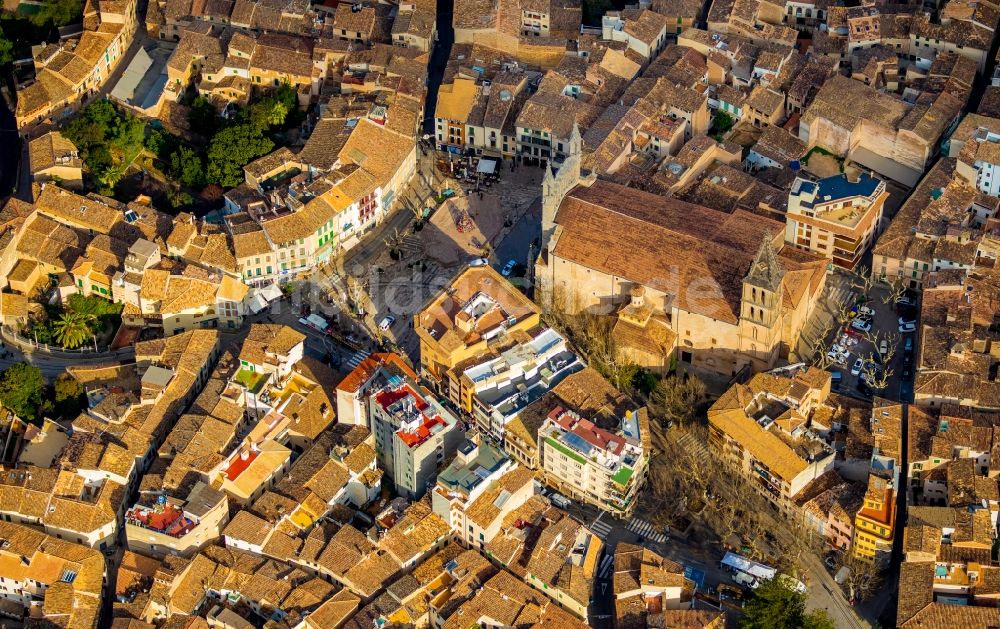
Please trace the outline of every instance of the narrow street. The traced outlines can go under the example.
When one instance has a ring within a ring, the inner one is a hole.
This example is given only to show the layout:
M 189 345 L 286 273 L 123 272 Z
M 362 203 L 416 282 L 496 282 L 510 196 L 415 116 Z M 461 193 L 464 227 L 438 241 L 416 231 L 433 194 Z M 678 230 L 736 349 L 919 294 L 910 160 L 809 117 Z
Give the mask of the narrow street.
M 433 136 L 435 132 L 434 125 L 434 113 L 436 109 L 438 91 L 442 82 L 443 76 L 454 42 L 454 31 L 452 23 L 454 0 L 437 0 L 436 10 L 437 38 L 432 51 L 428 70 L 427 89 L 423 127 L 425 134 Z

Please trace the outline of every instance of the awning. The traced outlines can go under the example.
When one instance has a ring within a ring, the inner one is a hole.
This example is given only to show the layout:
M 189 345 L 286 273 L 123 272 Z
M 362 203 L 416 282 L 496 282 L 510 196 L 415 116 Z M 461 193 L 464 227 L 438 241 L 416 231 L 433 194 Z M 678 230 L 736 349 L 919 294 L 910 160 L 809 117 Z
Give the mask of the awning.
M 497 169 L 497 161 L 488 158 L 484 158 L 479 161 L 477 168 L 477 172 L 480 173 L 490 175 L 495 173 Z
M 731 552 L 727 552 L 722 561 L 722 565 L 727 566 L 739 571 L 746 573 L 759 579 L 765 580 L 774 578 L 777 571 L 773 568 L 750 560 L 745 557 Z
M 260 293 L 269 303 L 282 297 L 282 291 L 274 282 L 260 289 Z
M 249 303 L 249 308 L 253 314 L 257 314 L 268 306 L 268 302 L 263 298 L 259 292 L 254 294 Z

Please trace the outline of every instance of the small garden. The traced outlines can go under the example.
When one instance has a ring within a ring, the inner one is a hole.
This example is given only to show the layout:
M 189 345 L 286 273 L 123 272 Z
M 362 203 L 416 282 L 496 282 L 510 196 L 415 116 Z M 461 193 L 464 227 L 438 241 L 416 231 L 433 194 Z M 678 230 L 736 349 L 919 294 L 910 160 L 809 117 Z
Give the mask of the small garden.
M 32 320 L 22 332 L 25 337 L 36 342 L 67 349 L 75 349 L 91 344 L 106 346 L 110 343 L 121 324 L 122 303 L 114 303 L 99 297 L 74 294 L 67 299 L 65 304 L 46 305 L 44 317 Z
M 713 118 L 712 125 L 709 135 L 718 141 L 722 141 L 723 137 L 735 124 L 735 119 L 729 114 L 723 111 L 718 111 Z
M 271 94 L 244 108 L 230 107 L 225 118 L 203 96 L 190 96 L 184 100 L 189 109 L 188 124 L 197 134 L 196 141 L 188 141 L 161 128 L 148 127 L 145 120 L 117 108 L 107 100 L 90 103 L 62 131 L 77 146 L 95 187 L 103 195 L 130 202 L 139 192 L 151 195 L 155 205 L 178 210 L 206 211 L 217 207 L 225 190 L 237 186 L 244 181 L 243 166 L 269 153 L 285 142 L 286 133 L 301 124 L 305 114 L 299 109 L 295 89 L 285 83 Z

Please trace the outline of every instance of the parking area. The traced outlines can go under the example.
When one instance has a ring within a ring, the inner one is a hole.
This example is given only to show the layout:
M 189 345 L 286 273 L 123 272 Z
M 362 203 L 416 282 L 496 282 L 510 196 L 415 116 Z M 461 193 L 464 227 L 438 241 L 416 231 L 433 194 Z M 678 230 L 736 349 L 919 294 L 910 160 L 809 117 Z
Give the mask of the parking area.
M 912 395 L 913 365 L 917 309 L 915 299 L 906 295 L 899 300 L 891 299 L 886 287 L 876 286 L 869 291 L 867 297 L 855 294 L 853 306 L 849 303 L 848 323 L 834 331 L 826 356 L 830 370 L 834 375 L 834 390 L 847 395 L 869 400 L 875 395 L 908 401 Z

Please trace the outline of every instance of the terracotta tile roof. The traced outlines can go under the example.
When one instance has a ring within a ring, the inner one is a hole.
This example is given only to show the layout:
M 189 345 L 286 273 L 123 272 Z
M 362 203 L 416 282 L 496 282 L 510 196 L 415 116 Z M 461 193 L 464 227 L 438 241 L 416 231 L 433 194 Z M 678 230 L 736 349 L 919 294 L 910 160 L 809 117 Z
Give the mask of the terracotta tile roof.
M 512 494 L 534 481 L 534 474 L 530 469 L 520 466 L 502 476 L 483 491 L 466 509 L 466 517 L 481 528 L 489 529 L 499 515 L 502 510 L 496 505 L 497 499 L 504 490 Z
M 326 601 L 304 619 L 305 626 L 309 629 L 336 629 L 349 619 L 360 606 L 361 599 L 346 589 L 342 589 Z
M 51 131 L 29 142 L 29 155 L 31 172 L 36 173 L 55 166 L 78 168 L 82 167 L 82 161 L 79 157 L 77 147 L 69 140 L 57 131 Z
M 765 234 L 783 233 L 779 222 L 739 210 L 729 214 L 599 180 L 590 187 L 577 187 L 565 197 L 554 220 L 562 230 L 555 243 L 553 256 L 665 292 L 675 299 L 675 307 L 732 323 L 737 322 L 743 279 Z M 668 266 L 661 255 L 665 250 L 675 252 Z M 686 290 L 690 286 L 701 286 L 697 295 Z
M 380 543 L 380 549 L 384 550 L 394 557 L 401 565 L 417 556 L 427 552 L 441 539 L 449 534 L 450 529 L 447 522 L 431 510 L 429 506 L 421 502 L 412 504 L 394 526 L 386 532 Z
M 337 385 L 337 389 L 350 393 L 354 393 L 372 377 L 382 364 L 392 365 L 411 378 L 416 380 L 416 375 L 408 365 L 395 353 L 380 353 L 376 352 L 367 357 L 356 367 Z

